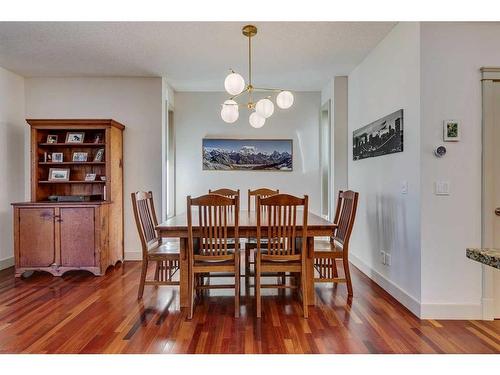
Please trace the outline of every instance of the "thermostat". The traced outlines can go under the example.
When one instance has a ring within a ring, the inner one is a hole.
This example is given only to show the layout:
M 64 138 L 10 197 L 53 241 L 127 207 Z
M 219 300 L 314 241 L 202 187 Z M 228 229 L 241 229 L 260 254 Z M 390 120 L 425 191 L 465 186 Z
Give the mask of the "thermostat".
M 441 145 L 435 148 L 434 153 L 436 157 L 442 157 L 446 154 L 447 150 L 446 147 Z

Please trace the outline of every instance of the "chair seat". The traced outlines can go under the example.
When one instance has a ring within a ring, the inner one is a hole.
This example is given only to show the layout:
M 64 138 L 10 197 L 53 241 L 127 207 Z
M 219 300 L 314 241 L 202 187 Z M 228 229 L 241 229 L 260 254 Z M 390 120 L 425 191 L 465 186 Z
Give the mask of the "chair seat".
M 222 266 L 234 265 L 234 259 L 229 259 L 231 260 L 215 261 L 209 261 L 211 260 L 205 261 L 200 261 L 198 260 L 194 262 L 194 266 L 207 266 L 207 265 L 212 267 L 212 266 L 216 267 L 219 266 L 223 267 Z
M 179 258 L 180 251 L 179 248 L 179 241 L 171 240 L 166 240 L 168 241 L 163 240 L 159 246 L 153 248 L 148 251 L 148 257 L 152 258 L 156 258 L 160 257 L 165 258 Z
M 342 251 L 342 247 L 341 244 L 335 242 L 331 242 L 328 240 L 315 240 L 314 243 L 314 252 L 337 252 Z

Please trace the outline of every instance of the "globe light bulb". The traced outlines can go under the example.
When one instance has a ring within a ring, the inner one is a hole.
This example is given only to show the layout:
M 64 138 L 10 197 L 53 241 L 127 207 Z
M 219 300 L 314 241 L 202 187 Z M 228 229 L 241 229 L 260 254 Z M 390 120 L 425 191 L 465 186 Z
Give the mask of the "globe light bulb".
M 261 116 L 256 112 L 252 112 L 249 117 L 249 122 L 252 127 L 257 128 L 261 128 L 265 123 L 265 118 Z
M 233 100 L 226 100 L 222 106 L 221 113 L 221 118 L 227 123 L 233 123 L 238 120 L 239 114 L 238 106 L 236 102 Z
M 245 82 L 243 78 L 240 74 L 232 72 L 226 77 L 224 82 L 224 86 L 227 92 L 231 95 L 235 95 L 239 94 L 244 90 L 245 86 Z
M 273 114 L 274 110 L 274 105 L 272 101 L 266 98 L 259 100 L 256 104 L 256 108 L 255 106 L 256 111 L 261 117 L 268 118 Z
M 283 91 L 278 94 L 276 98 L 276 102 L 279 108 L 283 109 L 287 109 L 291 107 L 293 105 L 294 99 L 293 94 L 289 91 Z

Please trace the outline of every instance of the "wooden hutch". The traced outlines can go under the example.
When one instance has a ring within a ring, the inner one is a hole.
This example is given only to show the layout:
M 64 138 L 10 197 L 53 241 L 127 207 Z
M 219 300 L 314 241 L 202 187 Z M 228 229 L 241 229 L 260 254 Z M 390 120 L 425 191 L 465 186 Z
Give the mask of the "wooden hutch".
M 103 275 L 108 267 L 122 261 L 124 256 L 123 243 L 123 137 L 124 125 L 109 119 L 27 119 L 31 129 L 31 202 L 14 203 L 14 240 L 16 276 L 21 276 L 25 271 L 44 270 L 58 277 L 68 270 L 87 270 L 96 275 Z

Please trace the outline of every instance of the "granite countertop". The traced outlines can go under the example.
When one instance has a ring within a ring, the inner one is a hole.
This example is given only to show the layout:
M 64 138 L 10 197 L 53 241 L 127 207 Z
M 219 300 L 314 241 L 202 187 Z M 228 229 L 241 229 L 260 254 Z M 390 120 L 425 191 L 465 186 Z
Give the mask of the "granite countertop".
M 490 249 L 484 248 L 486 249 L 476 248 L 466 248 L 466 256 L 471 259 L 477 261 L 486 265 L 500 269 L 500 249 Z

